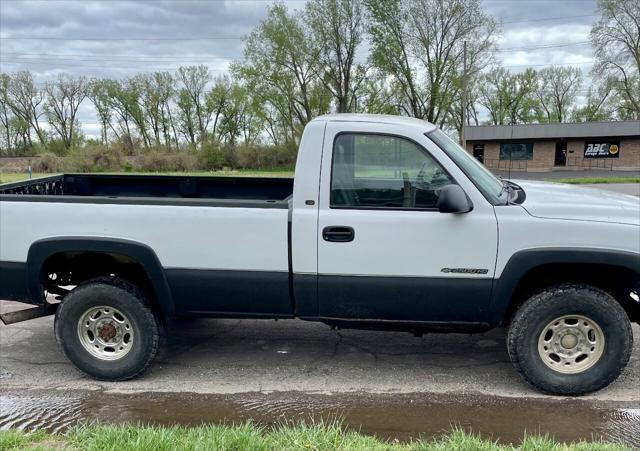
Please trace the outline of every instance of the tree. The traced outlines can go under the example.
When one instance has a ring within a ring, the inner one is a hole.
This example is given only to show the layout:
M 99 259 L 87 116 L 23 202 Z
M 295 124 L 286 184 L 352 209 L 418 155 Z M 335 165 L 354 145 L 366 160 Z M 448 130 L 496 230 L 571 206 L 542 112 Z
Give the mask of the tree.
M 368 72 L 355 63 L 356 54 L 362 41 L 364 32 L 363 19 L 363 11 L 361 0 L 311 0 L 306 4 L 305 13 L 305 18 L 312 34 L 313 53 L 318 55 L 318 64 L 320 65 L 321 79 L 324 85 L 332 94 L 338 113 L 353 111 L 355 107 L 356 93 L 366 78 Z
M 288 139 L 297 140 L 303 126 L 307 124 L 313 117 L 329 110 L 330 97 L 321 85 L 319 66 L 319 51 L 312 45 L 312 41 L 303 25 L 301 15 L 297 13 L 290 14 L 283 4 L 276 4 L 268 8 L 266 17 L 249 36 L 245 43 L 244 54 L 246 63 L 233 66 L 234 72 L 254 93 L 259 93 L 261 103 L 269 103 L 272 110 L 277 112 L 281 119 L 286 125 Z
M 539 105 L 535 95 L 537 80 L 536 72 L 528 67 L 524 72 L 513 74 L 503 67 L 496 67 L 480 77 L 478 85 L 478 103 L 488 111 L 490 118 L 489 124 L 496 125 L 527 123 L 531 122 L 536 115 Z
M 491 60 L 495 46 L 494 38 L 498 31 L 497 22 L 482 11 L 480 0 L 365 0 L 370 17 L 369 32 L 371 36 L 373 64 L 394 79 L 403 97 L 402 109 L 405 114 L 424 119 L 442 126 L 450 119 L 455 101 L 460 97 L 464 71 L 463 64 L 463 46 L 467 41 L 467 81 L 476 76 Z
M 175 92 L 174 79 L 170 73 L 166 72 L 157 72 L 153 73 L 141 74 L 133 78 L 133 83 L 139 95 L 139 104 L 143 118 L 144 123 L 148 124 L 153 134 L 153 138 L 156 146 L 163 144 L 169 147 L 171 146 L 172 126 L 171 121 L 170 102 Z
M 114 127 L 112 123 L 113 107 L 109 92 L 109 80 L 99 79 L 92 79 L 89 83 L 87 91 L 87 96 L 93 104 L 101 124 L 101 141 L 104 145 L 108 144 L 108 130 L 110 129 L 115 135 L 117 139 L 120 139 L 119 133 Z
M 21 71 L 11 75 L 8 87 L 8 94 L 7 98 L 9 107 L 15 115 L 28 125 L 26 138 L 29 146 L 33 145 L 30 131 L 31 127 L 35 132 L 41 145 L 46 146 L 46 135 L 45 131 L 41 126 L 39 119 L 44 114 L 43 105 L 44 97 L 36 85 L 32 75 L 29 71 Z
M 614 105 L 616 101 L 616 94 L 613 88 L 613 83 L 605 81 L 601 83 L 595 83 L 589 87 L 586 102 L 583 106 L 575 109 L 572 114 L 572 122 L 578 122 L 605 121 L 615 120 L 616 109 Z
M 2 155 L 1 150 L 5 147 L 9 156 L 12 150 L 12 133 L 10 120 L 13 116 L 10 110 L 9 103 L 9 92 L 10 76 L 4 73 L 0 73 L 0 125 L 2 128 L 2 138 L 5 143 L 4 147 L 0 145 L 0 156 Z
M 211 135 L 216 142 L 219 138 L 219 126 L 222 119 L 223 112 L 229 103 L 232 92 L 232 83 L 227 75 L 215 78 L 213 88 L 206 94 L 206 105 L 207 109 L 213 117 Z
M 189 117 L 189 121 L 193 121 L 196 123 L 191 125 L 190 139 L 194 145 L 198 142 L 203 142 L 206 138 L 206 133 L 210 116 L 207 110 L 205 100 L 206 88 L 212 77 L 209 69 L 204 65 L 195 66 L 179 67 L 176 77 L 182 85 L 179 106 L 186 108 L 193 117 Z M 187 99 L 192 105 L 186 105 Z M 197 136 L 193 131 L 197 130 Z M 185 110 L 183 114 L 187 114 Z
M 599 20 L 594 23 L 590 35 L 597 63 L 594 67 L 596 78 L 612 80 L 614 89 L 620 98 L 620 109 L 624 110 L 620 115 L 640 119 L 640 3 L 636 0 L 598 0 L 598 7 L 600 14 Z
M 44 109 L 49 123 L 60 137 L 66 150 L 70 148 L 76 135 L 77 117 L 77 113 L 80 106 L 87 94 L 88 88 L 88 83 L 85 77 L 73 78 L 67 75 L 60 75 L 56 81 L 47 82 L 45 85 L 46 100 L 44 105 Z
M 355 103 L 355 111 L 361 113 L 384 114 L 400 114 L 401 106 L 400 108 L 401 101 L 397 83 L 389 82 L 383 73 L 379 71 L 370 71 L 368 76 L 365 79 L 357 93 L 354 93 Z
M 245 146 L 253 145 L 258 137 L 263 126 L 260 113 L 258 114 L 260 106 L 254 102 L 250 94 L 246 88 L 238 84 L 234 84 L 228 87 L 227 96 L 222 109 L 219 126 L 219 134 L 222 141 L 231 146 L 235 146 L 239 138 Z
M 544 114 L 544 119 L 548 122 L 565 122 L 569 117 L 571 108 L 574 106 L 577 93 L 582 85 L 582 73 L 580 69 L 575 67 L 569 67 L 555 66 L 542 69 L 538 73 L 538 84 L 536 90 L 536 94 Z

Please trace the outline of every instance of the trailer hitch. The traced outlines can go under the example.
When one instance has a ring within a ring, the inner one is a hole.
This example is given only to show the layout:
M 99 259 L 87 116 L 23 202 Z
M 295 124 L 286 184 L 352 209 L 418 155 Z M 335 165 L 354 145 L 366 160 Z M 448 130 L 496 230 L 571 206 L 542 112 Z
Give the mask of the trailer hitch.
M 51 315 L 55 313 L 60 303 L 45 303 L 45 305 L 33 307 L 11 312 L 0 314 L 0 320 L 6 325 L 12 324 L 37 318 Z

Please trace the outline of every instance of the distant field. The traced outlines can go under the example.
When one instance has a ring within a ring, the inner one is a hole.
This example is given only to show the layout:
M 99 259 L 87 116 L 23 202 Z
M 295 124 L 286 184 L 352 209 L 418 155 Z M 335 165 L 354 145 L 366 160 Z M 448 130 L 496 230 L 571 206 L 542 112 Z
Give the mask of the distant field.
M 178 175 L 201 176 L 235 176 L 258 177 L 293 177 L 294 173 L 293 169 L 282 169 L 249 170 L 228 170 L 212 171 L 190 172 L 170 172 L 148 173 L 125 172 L 117 173 L 100 173 L 103 174 L 118 174 L 129 175 L 133 174 L 142 175 Z M 0 183 L 7 183 L 29 179 L 28 174 L 21 173 L 4 172 L 0 174 Z M 49 176 L 56 174 L 33 173 L 32 178 Z

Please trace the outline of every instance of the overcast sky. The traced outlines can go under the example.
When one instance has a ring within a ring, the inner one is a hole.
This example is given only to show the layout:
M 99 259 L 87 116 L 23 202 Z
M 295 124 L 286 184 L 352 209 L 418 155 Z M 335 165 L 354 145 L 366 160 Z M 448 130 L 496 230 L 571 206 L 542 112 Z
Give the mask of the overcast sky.
M 223 73 L 231 61 L 242 58 L 242 37 L 248 34 L 265 15 L 269 0 L 0 0 L 0 71 L 7 72 L 29 69 L 40 83 L 62 72 L 78 75 L 121 78 L 145 71 L 172 70 L 181 65 L 206 64 L 216 73 Z M 503 22 L 499 57 L 509 70 L 518 71 L 527 65 L 539 68 L 551 64 L 575 64 L 588 75 L 593 57 L 587 41 L 591 23 L 595 20 L 596 0 L 483 0 L 486 11 Z M 91 105 L 86 101 L 80 119 L 87 135 L 99 135 Z M 291 9 L 302 8 L 306 0 L 292 0 L 284 2 Z

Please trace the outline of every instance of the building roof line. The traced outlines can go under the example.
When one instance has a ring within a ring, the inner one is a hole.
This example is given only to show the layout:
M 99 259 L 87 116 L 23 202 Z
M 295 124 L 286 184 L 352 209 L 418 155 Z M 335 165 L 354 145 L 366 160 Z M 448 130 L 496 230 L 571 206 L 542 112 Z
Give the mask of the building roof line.
M 547 139 L 605 137 L 640 137 L 640 121 L 630 121 L 589 122 L 575 123 L 528 124 L 508 125 L 495 125 L 469 126 L 466 130 L 466 137 L 468 141 L 510 140 L 519 139 Z

